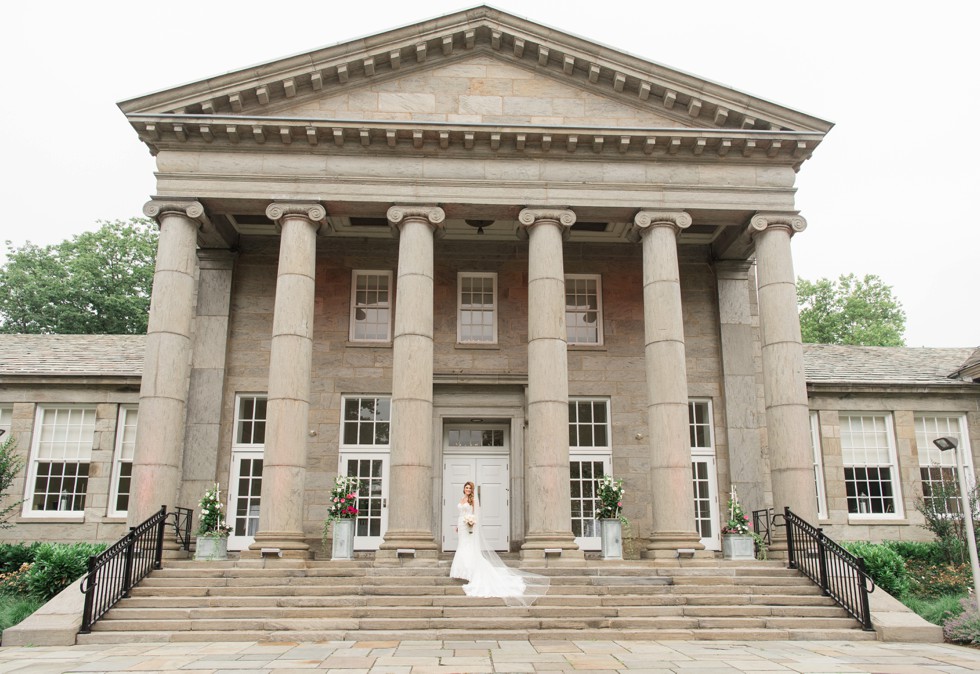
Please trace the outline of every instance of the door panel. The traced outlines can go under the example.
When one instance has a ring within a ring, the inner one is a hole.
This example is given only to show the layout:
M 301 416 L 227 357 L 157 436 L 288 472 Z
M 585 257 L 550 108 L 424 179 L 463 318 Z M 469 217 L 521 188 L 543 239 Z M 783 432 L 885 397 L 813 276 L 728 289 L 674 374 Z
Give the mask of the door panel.
M 355 525 L 355 550 L 378 550 L 387 529 L 388 519 L 388 479 L 390 460 L 388 454 L 354 453 L 344 452 L 341 458 L 342 473 L 360 479 L 357 503 L 358 514 Z
M 444 485 L 442 537 L 444 551 L 455 551 L 457 544 L 457 533 L 456 528 L 458 516 L 457 505 L 461 498 L 463 485 L 468 481 L 473 481 L 477 484 L 480 500 L 480 527 L 487 542 L 494 550 L 509 551 L 509 459 L 504 456 L 487 457 L 447 455 L 444 461 Z
M 719 518 L 715 461 L 714 457 L 702 456 L 694 456 L 692 460 L 692 482 L 694 493 L 695 515 L 696 527 L 701 536 L 701 543 L 709 550 L 720 550 L 720 541 L 718 527 Z
M 231 486 L 229 490 L 228 523 L 233 528 L 228 541 L 228 550 L 245 550 L 254 540 L 254 536 L 258 529 L 261 496 L 263 461 L 263 454 L 255 452 L 237 453 L 233 454 Z

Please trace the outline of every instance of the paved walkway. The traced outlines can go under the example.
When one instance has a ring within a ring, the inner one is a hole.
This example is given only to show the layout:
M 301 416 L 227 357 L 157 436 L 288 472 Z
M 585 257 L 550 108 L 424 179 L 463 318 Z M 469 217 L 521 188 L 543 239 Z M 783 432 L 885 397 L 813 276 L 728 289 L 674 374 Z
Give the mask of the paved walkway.
M 409 641 L 401 642 L 238 643 L 220 642 L 0 648 L 0 672 L 51 673 L 74 672 L 162 672 L 201 673 L 325 671 L 347 674 L 416 674 L 466 672 L 613 672 L 705 674 L 751 672 L 794 672 L 812 674 L 831 672 L 894 674 L 980 672 L 980 650 L 941 644 L 912 644 L 864 642 L 557 641 Z

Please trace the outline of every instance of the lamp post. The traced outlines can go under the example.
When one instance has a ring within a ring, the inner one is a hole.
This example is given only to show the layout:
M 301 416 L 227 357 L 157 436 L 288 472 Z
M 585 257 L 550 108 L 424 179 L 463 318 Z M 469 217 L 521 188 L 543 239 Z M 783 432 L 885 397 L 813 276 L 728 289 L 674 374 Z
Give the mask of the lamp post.
M 954 450 L 956 460 L 962 511 L 966 527 L 967 541 L 971 562 L 971 569 L 974 585 L 974 599 L 980 608 L 980 562 L 978 562 L 978 555 L 973 520 L 973 513 L 968 493 L 967 484 L 964 468 L 966 463 L 960 455 L 957 439 L 951 437 L 940 437 L 932 441 L 940 451 Z

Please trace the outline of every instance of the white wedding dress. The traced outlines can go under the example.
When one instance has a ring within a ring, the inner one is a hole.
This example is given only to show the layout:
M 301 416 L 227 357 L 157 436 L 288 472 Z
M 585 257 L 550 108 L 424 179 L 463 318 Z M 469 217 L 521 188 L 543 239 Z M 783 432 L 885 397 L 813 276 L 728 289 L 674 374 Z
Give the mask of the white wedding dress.
M 470 597 L 490 597 L 503 598 L 507 604 L 530 605 L 547 592 L 549 583 L 546 577 L 507 567 L 486 543 L 480 531 L 479 519 L 473 507 L 464 501 L 457 504 L 458 542 L 450 573 L 451 577 L 469 581 L 462 589 Z M 467 527 L 465 520 L 468 515 L 477 519 L 473 527 Z

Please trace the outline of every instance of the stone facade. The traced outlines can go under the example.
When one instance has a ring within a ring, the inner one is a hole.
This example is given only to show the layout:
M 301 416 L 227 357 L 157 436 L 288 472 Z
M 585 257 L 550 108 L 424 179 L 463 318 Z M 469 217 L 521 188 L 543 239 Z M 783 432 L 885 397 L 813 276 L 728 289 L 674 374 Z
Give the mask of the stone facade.
M 18 534 L 48 528 L 67 507 L 74 533 L 107 524 L 115 471 L 133 469 L 128 524 L 136 524 L 164 504 L 193 508 L 209 482 L 228 486 L 232 547 L 247 556 L 275 547 L 288 557 L 315 554 L 334 476 L 351 472 L 362 478 L 356 545 L 388 563 L 453 549 L 450 514 L 459 481 L 476 477 L 500 549 L 516 551 L 530 564 L 555 555 L 574 558 L 598 546 L 591 493 L 599 473 L 624 478 L 635 553 L 648 557 L 707 555 L 717 549 L 726 492 L 735 484 L 747 509 L 787 506 L 816 521 L 804 361 L 796 307 L 790 239 L 806 227 L 794 206 L 795 175 L 832 126 L 822 120 L 482 7 L 379 35 L 123 102 L 128 121 L 157 159 L 157 194 L 144 209 L 162 228 L 143 370 L 122 389 L 87 389 L 96 431 L 91 447 L 23 438 L 30 466 Z M 125 467 L 111 420 L 139 384 L 139 426 Z M 47 409 L 26 388 L 12 410 L 16 431 L 32 433 Z M 88 483 L 38 477 L 42 471 L 76 471 L 78 450 L 87 458 Z M 53 430 L 90 427 L 87 409 L 45 421 Z M 852 506 L 833 474 L 825 489 L 832 514 Z M 834 405 L 820 416 L 829 471 L 833 462 Z M 899 460 L 907 449 L 907 419 L 896 413 Z M 58 488 L 45 501 L 34 492 Z

